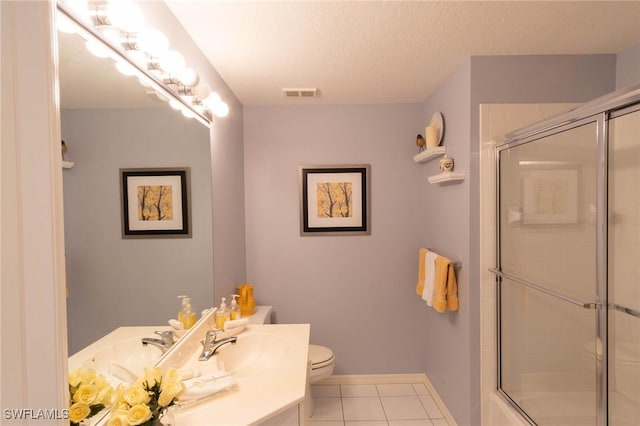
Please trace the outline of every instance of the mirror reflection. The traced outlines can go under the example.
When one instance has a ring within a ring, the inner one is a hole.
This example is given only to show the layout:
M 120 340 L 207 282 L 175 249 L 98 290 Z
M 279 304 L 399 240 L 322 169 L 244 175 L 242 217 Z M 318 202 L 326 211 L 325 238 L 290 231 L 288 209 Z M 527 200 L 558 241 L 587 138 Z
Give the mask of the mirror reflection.
M 209 129 L 197 121 L 185 117 L 152 94 L 148 95 L 137 79 L 119 73 L 110 58 L 98 58 L 89 53 L 83 41 L 76 35 L 59 32 L 59 67 L 62 137 L 67 148 L 63 158 L 74 166 L 63 171 L 66 264 L 68 297 L 67 302 L 69 355 L 120 326 L 153 325 L 166 325 L 169 319 L 175 318 L 180 307 L 179 295 L 190 295 L 195 312 L 211 306 L 213 299 L 211 170 Z M 192 238 L 166 238 L 122 239 L 122 206 L 119 170 L 125 168 L 162 168 L 187 166 L 190 170 Z

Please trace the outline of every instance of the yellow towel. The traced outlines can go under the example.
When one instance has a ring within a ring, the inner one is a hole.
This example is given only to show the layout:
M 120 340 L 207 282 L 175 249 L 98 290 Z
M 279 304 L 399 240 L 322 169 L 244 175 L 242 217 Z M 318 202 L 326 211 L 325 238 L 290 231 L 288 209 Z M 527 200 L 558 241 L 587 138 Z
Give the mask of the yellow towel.
M 416 292 L 418 296 L 422 296 L 423 291 L 425 282 L 425 258 L 428 250 L 422 247 L 419 251 L 419 263 L 418 276 L 418 280 L 416 288 Z
M 457 290 L 457 285 L 454 268 L 450 260 L 442 256 L 438 256 L 435 262 L 436 268 L 435 287 L 433 301 L 433 308 L 438 312 L 443 313 L 448 309 L 452 311 L 457 311 L 459 304 Z

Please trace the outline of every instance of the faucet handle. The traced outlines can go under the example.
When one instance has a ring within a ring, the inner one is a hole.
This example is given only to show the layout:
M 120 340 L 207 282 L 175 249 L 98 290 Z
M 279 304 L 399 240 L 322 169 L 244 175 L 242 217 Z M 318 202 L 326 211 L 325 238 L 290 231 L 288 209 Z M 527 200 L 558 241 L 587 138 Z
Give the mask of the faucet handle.
M 155 334 L 159 335 L 165 345 L 172 345 L 175 343 L 173 331 L 155 331 Z
M 205 341 L 208 342 L 215 343 L 218 334 L 222 333 L 224 330 L 217 329 L 207 330 Z

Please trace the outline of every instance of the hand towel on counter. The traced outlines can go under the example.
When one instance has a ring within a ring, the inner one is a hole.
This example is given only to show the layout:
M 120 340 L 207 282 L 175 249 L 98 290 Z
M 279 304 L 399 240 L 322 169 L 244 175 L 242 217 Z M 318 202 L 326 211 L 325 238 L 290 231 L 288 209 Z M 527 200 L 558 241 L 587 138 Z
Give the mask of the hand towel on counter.
M 422 294 L 422 298 L 428 306 L 432 306 L 433 304 L 435 288 L 436 270 L 436 266 L 435 262 L 439 255 L 432 251 L 428 251 L 425 257 L 425 284 L 424 289 Z
M 435 277 L 433 301 L 433 308 L 438 312 L 443 313 L 448 309 L 452 311 L 457 311 L 459 304 L 457 290 L 457 285 L 454 267 L 449 259 L 442 256 L 438 256 L 435 261 Z
M 420 248 L 419 251 L 419 261 L 418 276 L 418 280 L 416 288 L 416 295 L 421 296 L 423 292 L 425 283 L 425 258 L 428 251 L 426 248 Z

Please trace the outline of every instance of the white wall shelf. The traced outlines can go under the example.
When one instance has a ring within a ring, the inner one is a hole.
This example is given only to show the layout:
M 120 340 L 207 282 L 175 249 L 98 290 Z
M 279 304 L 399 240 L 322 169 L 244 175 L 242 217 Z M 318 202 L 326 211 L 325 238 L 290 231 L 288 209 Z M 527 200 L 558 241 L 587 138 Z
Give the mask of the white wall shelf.
M 465 176 L 465 172 L 445 172 L 447 173 L 442 173 L 427 177 L 430 184 L 452 181 L 464 180 Z
M 65 169 L 69 169 L 73 167 L 74 166 L 74 162 L 66 161 L 63 160 L 62 163 L 62 168 Z
M 434 158 L 438 156 L 444 155 L 446 152 L 446 147 L 442 146 L 435 146 L 437 147 L 428 148 L 421 152 L 413 156 L 414 161 L 420 163 L 429 161 Z

